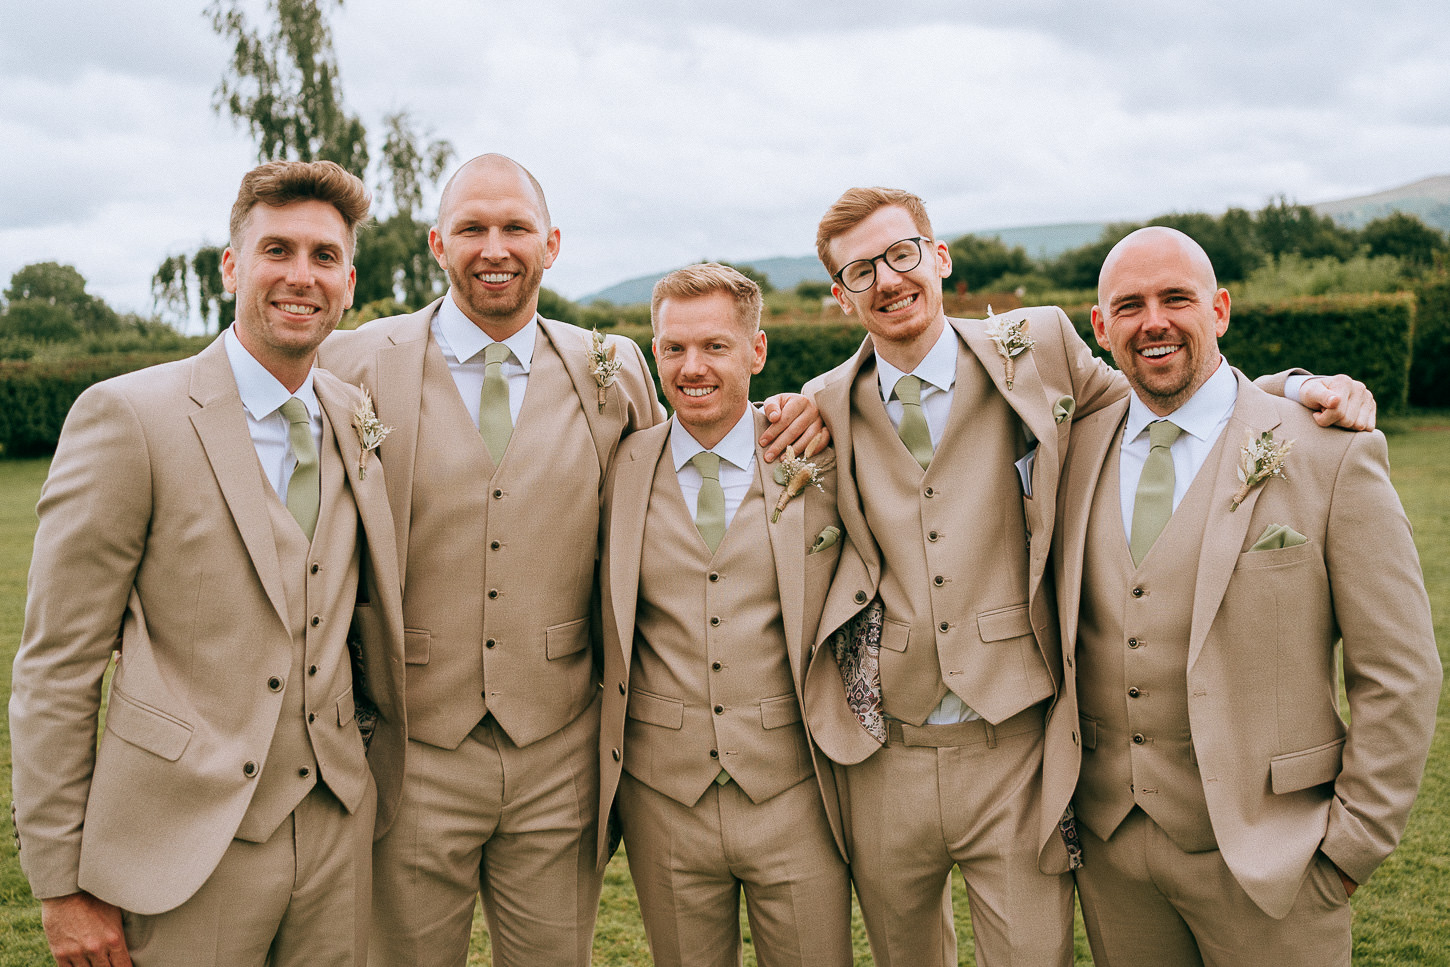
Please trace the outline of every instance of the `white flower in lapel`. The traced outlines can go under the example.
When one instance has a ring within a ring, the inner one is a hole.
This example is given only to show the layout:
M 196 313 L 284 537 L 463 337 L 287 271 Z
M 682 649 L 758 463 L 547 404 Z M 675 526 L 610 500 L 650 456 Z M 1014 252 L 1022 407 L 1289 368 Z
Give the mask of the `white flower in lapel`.
M 1287 455 L 1292 448 L 1294 441 L 1275 441 L 1271 431 L 1266 431 L 1257 440 L 1250 430 L 1241 451 L 1237 475 L 1241 485 L 1233 497 L 1230 510 L 1234 512 L 1247 497 L 1253 488 L 1276 476 L 1287 479 L 1284 468 Z
M 365 466 L 368 453 L 375 451 L 394 428 L 381 423 L 377 416 L 368 390 L 360 385 L 362 399 L 354 411 L 352 425 L 356 433 L 361 449 L 358 466 L 359 479 L 365 479 Z
M 802 457 L 797 457 L 792 445 L 787 445 L 785 452 L 776 469 L 774 477 L 777 483 L 785 487 L 776 504 L 771 517 L 771 522 L 775 524 L 791 499 L 797 495 L 808 485 L 813 485 L 824 493 L 820 480 L 825 468 Z
M 606 402 L 608 387 L 612 385 L 623 364 L 616 359 L 616 345 L 606 345 L 604 335 L 596 329 L 585 336 L 588 347 L 587 352 L 590 365 L 590 371 L 597 384 L 597 399 L 599 411 L 602 412 Z
M 987 308 L 988 325 L 986 333 L 995 344 L 999 354 L 1003 358 L 1005 366 L 1005 386 L 1010 390 L 1013 386 L 1015 374 L 1015 357 L 1032 348 L 1036 343 L 1026 332 L 1028 322 L 1025 318 L 1011 322 L 994 316 L 989 304 Z

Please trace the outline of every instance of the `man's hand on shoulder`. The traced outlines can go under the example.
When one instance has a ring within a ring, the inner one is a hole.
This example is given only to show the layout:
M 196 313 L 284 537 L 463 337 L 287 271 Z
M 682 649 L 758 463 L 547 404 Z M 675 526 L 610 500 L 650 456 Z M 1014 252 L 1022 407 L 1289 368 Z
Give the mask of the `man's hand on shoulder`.
M 830 436 L 812 399 L 804 395 L 787 393 L 768 398 L 763 405 L 763 412 L 770 424 L 760 438 L 759 444 L 765 448 L 764 457 L 766 463 L 772 463 L 782 455 L 787 445 L 793 445 L 796 451 L 806 457 L 812 456 L 830 443 Z
M 125 941 L 120 909 L 85 892 L 71 894 L 42 900 L 42 924 L 53 955 L 59 967 L 131 967 L 132 963 Z
M 1362 382 L 1341 374 L 1329 377 L 1311 378 L 1305 381 L 1299 390 L 1300 402 L 1314 412 L 1314 420 L 1323 427 L 1339 426 L 1349 430 L 1366 431 L 1375 429 L 1377 405 L 1374 396 Z

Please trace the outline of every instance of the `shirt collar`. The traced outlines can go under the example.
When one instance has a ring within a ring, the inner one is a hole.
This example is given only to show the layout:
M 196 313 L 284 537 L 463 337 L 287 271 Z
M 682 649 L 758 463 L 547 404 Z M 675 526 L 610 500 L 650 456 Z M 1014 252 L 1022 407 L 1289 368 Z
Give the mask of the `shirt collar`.
M 752 464 L 755 449 L 753 409 L 747 405 L 745 412 L 730 431 L 710 450 L 739 469 L 748 470 Z M 674 465 L 677 472 L 697 454 L 705 449 L 677 419 L 671 417 L 670 441 Z
M 467 362 L 479 354 L 494 341 L 469 319 L 458 306 L 451 290 L 440 306 L 437 316 L 439 330 L 446 345 L 442 347 L 461 363 Z M 538 328 L 537 314 L 517 332 L 501 341 L 507 346 L 526 374 L 529 370 Z
M 954 384 L 956 368 L 956 349 L 957 335 L 951 324 L 945 324 L 938 338 L 926 355 L 912 372 L 924 382 L 943 390 L 950 390 Z M 880 392 L 884 401 L 889 401 L 900 377 L 906 374 L 894 366 L 877 353 L 876 358 Z
M 1217 430 L 1236 403 L 1237 383 L 1232 370 L 1225 359 L 1221 359 L 1218 368 L 1190 398 L 1174 412 L 1164 417 L 1154 414 L 1135 392 L 1130 394 L 1128 415 L 1125 423 L 1124 442 L 1132 441 L 1152 422 L 1162 419 L 1169 419 L 1182 430 L 1205 442 L 1214 439 Z
M 302 384 L 296 392 L 289 392 L 246 348 L 236 336 L 233 323 L 223 334 L 224 345 L 243 405 L 255 420 L 261 420 L 275 412 L 292 396 L 302 401 L 310 416 L 315 420 L 320 416 L 320 408 L 313 386 L 314 367 L 310 369 Z

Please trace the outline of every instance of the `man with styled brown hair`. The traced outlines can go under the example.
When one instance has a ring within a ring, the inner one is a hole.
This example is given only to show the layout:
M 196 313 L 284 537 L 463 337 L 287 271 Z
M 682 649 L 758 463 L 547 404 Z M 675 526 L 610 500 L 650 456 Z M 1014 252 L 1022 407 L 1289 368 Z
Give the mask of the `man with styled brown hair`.
M 366 960 L 372 841 L 391 819 L 400 789 L 405 731 L 402 706 L 402 629 L 396 554 L 381 465 L 356 427 L 368 407 L 360 392 L 314 367 L 315 352 L 352 300 L 354 231 L 368 211 L 363 183 L 332 163 L 271 162 L 247 174 L 234 207 L 222 278 L 237 300 L 236 323 L 197 356 L 102 382 L 83 393 L 69 413 L 41 499 L 22 645 L 16 657 L 11 710 L 16 821 L 22 866 L 40 903 L 47 939 L 58 964 L 362 967 Z M 95 746 L 101 683 L 114 649 L 119 652 L 99 752 Z M 368 705 L 369 749 L 354 711 Z
M 773 474 L 755 440 L 767 424 L 747 403 L 751 378 L 767 360 L 759 286 L 731 267 L 708 262 L 674 271 L 655 284 L 652 301 L 653 350 L 673 419 L 625 439 L 606 485 L 601 577 L 606 665 L 601 737 L 601 823 L 616 807 L 653 959 L 661 967 L 731 967 L 742 957 L 739 902 L 744 893 L 753 946 L 762 965 L 850 966 L 850 889 L 833 777 L 827 762 L 817 761 L 802 720 L 800 701 L 806 658 L 841 547 L 831 450 L 811 458 L 817 485 Z
M 1060 309 L 1027 308 L 982 320 L 947 319 L 940 284 L 952 269 L 947 244 L 935 237 L 919 197 L 897 189 L 859 188 L 847 191 L 822 219 L 816 243 L 843 311 L 859 316 L 870 334 L 855 357 L 808 385 L 836 442 L 839 463 L 855 470 L 839 480 L 838 503 L 849 542 L 828 599 L 806 687 L 806 712 L 814 740 L 841 768 L 851 867 L 874 958 L 882 967 L 929 967 L 957 963 L 947 874 L 958 865 L 966 881 L 979 963 L 1071 964 L 1072 880 L 1066 876 L 1076 837 L 1064 817 L 1076 775 L 1043 772 L 1044 747 L 1081 742 L 1076 717 L 1052 714 L 1072 667 L 1063 667 L 1050 580 L 1043 581 L 1053 527 L 1056 490 L 1074 419 L 1094 412 L 1128 392 L 1124 378 L 1093 357 Z M 1346 380 L 1334 388 L 1306 383 L 1304 400 L 1344 405 L 1321 418 L 1359 420 L 1361 399 Z

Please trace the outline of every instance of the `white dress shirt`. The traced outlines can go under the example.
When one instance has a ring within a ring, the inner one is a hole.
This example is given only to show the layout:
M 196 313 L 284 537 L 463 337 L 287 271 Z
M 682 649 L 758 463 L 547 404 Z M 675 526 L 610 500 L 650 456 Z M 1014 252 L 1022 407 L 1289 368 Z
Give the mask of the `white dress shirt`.
M 224 344 L 247 418 L 249 432 L 261 467 L 280 498 L 285 503 L 288 484 L 297 461 L 290 443 L 290 425 L 279 408 L 293 395 L 302 402 L 310 417 L 315 447 L 320 455 L 322 436 L 321 410 L 313 386 L 313 375 L 311 369 L 297 392 L 291 393 L 247 350 L 230 327 L 223 335 Z
M 703 447 L 675 417 L 671 417 L 670 443 L 674 465 L 682 492 L 692 518 L 696 517 L 699 493 L 704 479 L 691 461 L 696 454 L 708 449 L 720 457 L 719 476 L 725 502 L 725 523 L 727 529 L 750 487 L 755 468 L 754 410 L 747 406 L 746 411 L 728 433 L 712 448 Z
M 481 392 L 485 373 L 484 351 L 493 341 L 457 307 L 451 289 L 430 324 L 432 335 L 442 351 L 451 375 L 474 424 L 478 424 Z M 509 348 L 511 355 L 501 365 L 502 374 L 508 385 L 511 420 L 517 424 L 523 401 L 538 329 L 538 315 L 516 333 L 501 341 Z

